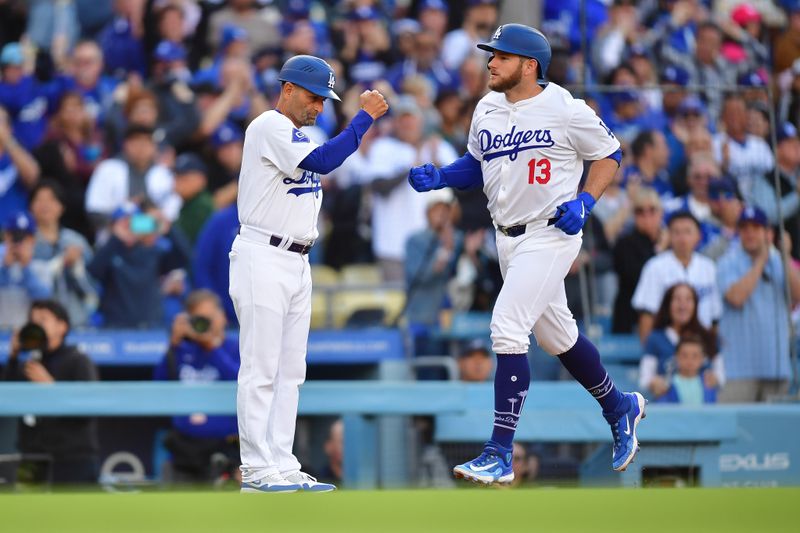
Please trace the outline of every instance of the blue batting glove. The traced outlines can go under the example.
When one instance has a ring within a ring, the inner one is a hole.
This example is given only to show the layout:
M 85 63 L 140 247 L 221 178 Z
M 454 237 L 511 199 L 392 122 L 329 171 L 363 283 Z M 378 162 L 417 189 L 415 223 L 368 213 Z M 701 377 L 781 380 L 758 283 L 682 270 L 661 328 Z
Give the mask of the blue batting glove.
M 439 169 L 429 163 L 421 166 L 414 167 L 409 171 L 408 180 L 413 189 L 419 192 L 423 192 L 440 189 L 446 185 L 443 181 Z
M 557 207 L 555 227 L 560 229 L 570 235 L 575 235 L 583 228 L 596 201 L 588 192 L 581 192 L 576 199 L 563 203 Z

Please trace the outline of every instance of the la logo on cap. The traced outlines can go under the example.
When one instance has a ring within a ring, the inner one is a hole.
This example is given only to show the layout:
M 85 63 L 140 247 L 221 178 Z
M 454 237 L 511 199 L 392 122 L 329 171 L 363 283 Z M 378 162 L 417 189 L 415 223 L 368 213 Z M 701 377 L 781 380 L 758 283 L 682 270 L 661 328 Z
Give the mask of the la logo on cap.
M 331 71 L 329 74 L 329 79 L 327 84 L 329 89 L 333 89 L 335 85 L 335 78 L 333 73 Z
M 494 40 L 499 39 L 502 32 L 503 25 L 502 27 L 502 25 L 498 27 L 492 38 Z

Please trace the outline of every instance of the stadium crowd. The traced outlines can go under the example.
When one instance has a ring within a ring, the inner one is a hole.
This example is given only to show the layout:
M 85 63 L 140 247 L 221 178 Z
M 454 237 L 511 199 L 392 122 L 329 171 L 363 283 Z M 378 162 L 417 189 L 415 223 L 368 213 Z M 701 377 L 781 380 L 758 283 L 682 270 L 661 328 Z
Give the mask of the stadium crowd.
M 173 337 L 169 353 L 155 373 L 161 379 L 235 379 L 238 351 L 222 331 L 237 322 L 228 293 L 228 251 L 238 228 L 236 196 L 244 133 L 250 120 L 274 106 L 281 87 L 277 75 L 284 60 L 299 53 L 322 56 L 333 66 L 342 103 L 327 101 L 316 125 L 303 129 L 313 140 L 325 141 L 357 110 L 359 93 L 373 87 L 388 95 L 390 114 L 368 133 L 357 153 L 323 181 L 324 197 L 320 236 L 311 253 L 312 262 L 334 270 L 371 263 L 384 284 L 406 287 L 405 321 L 420 356 L 447 350 L 431 334 L 450 313 L 490 311 L 501 284 L 493 231 L 482 190 L 419 196 L 406 184 L 409 167 L 431 161 L 443 166 L 464 153 L 473 109 L 487 89 L 487 54 L 476 49 L 508 15 L 539 6 L 532 19 L 550 39 L 554 55 L 546 78 L 581 94 L 622 142 L 625 155 L 616 181 L 599 202 L 566 285 L 576 317 L 607 316 L 609 334 L 639 334 L 643 347 L 638 380 L 653 398 L 674 402 L 761 401 L 788 391 L 792 375 L 790 315 L 800 299 L 800 1 L 738 0 L 545 0 L 541 2 L 416 0 L 0 0 L 0 210 L 3 227 L 0 273 L 0 329 L 14 329 L 49 312 L 73 328 L 170 328 Z M 465 379 L 486 379 L 492 371 L 484 350 L 471 345 L 460 363 Z M 52 369 L 8 367 L 8 379 L 59 379 Z M 214 372 L 181 367 L 198 350 L 212 354 Z M 198 438 L 228 438 L 231 420 L 214 420 Z M 187 320 L 195 308 L 208 308 L 201 330 Z M 174 427 L 197 430 L 198 424 L 176 419 Z

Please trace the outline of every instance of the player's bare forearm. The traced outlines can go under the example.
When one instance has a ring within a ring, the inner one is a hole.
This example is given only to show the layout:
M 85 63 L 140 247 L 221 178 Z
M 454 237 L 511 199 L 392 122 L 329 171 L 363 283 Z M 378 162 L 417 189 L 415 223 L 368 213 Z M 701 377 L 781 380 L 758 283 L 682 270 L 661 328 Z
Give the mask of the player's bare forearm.
M 607 158 L 592 162 L 583 190 L 591 195 L 595 200 L 599 200 L 606 189 L 612 182 L 619 167 L 618 163 L 612 159 Z

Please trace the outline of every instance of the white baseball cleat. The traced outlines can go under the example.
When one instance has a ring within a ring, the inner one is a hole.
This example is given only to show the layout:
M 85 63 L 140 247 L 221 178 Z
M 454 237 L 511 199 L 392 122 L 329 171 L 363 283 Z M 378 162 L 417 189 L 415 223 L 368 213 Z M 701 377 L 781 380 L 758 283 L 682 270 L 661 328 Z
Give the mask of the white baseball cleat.
M 297 484 L 300 488 L 299 490 L 310 492 L 329 492 L 338 489 L 334 484 L 319 482 L 317 479 L 302 471 L 298 471 L 296 472 L 284 475 L 285 479 L 291 483 Z
M 260 479 L 247 482 L 242 482 L 240 492 L 243 493 L 288 493 L 295 492 L 301 488 L 299 484 L 290 482 L 278 473 L 268 475 Z

